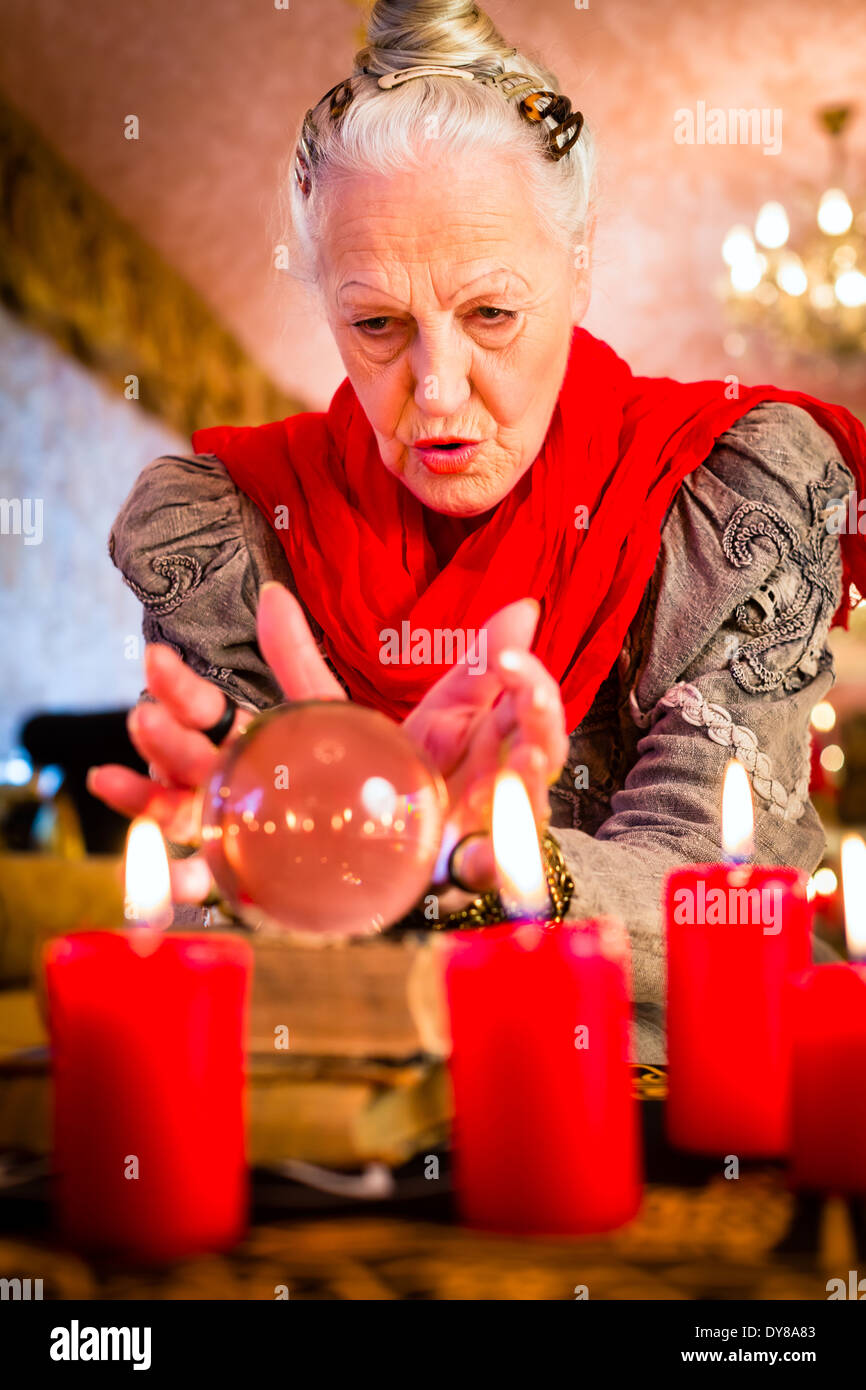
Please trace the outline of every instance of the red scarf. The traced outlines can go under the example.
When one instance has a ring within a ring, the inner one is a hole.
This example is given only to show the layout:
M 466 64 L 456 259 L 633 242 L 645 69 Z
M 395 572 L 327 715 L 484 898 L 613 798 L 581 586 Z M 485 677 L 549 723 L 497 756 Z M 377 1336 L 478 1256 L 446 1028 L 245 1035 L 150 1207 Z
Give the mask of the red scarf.
M 194 432 L 193 447 L 222 459 L 234 483 L 255 502 L 282 542 L 301 599 L 323 629 L 327 651 L 356 701 L 402 719 L 446 668 L 442 665 L 382 664 L 384 631 L 408 632 L 479 629 L 504 604 L 531 595 L 542 603 L 534 650 L 560 683 L 570 731 L 580 722 L 617 657 L 658 557 L 661 524 L 683 479 L 708 457 L 716 440 L 757 403 L 770 398 L 802 406 L 831 435 L 855 477 L 857 497 L 866 496 L 866 429 L 846 408 L 769 385 L 739 388 L 739 398 L 726 400 L 722 381 L 682 383 L 670 378 L 637 377 L 606 343 L 577 327 L 573 335 L 567 371 L 541 452 L 521 480 L 481 523 L 468 523 L 451 561 L 440 569 L 427 527 L 433 515 L 381 463 L 374 434 L 348 378 L 337 389 L 327 412 L 307 412 L 256 427 L 217 427 Z M 847 627 L 850 582 L 866 597 L 866 547 L 857 534 L 843 534 L 844 596 L 833 622 Z M 575 525 L 581 505 L 588 507 L 589 525 Z

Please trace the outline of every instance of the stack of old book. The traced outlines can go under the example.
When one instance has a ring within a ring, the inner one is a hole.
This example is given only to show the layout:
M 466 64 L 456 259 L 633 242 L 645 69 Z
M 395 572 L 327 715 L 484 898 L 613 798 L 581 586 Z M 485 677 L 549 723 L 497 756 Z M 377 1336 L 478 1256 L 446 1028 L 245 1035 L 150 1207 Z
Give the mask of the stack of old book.
M 438 938 L 421 934 L 321 944 L 292 939 L 252 937 L 255 958 L 249 1037 L 249 1154 L 252 1163 L 266 1165 L 292 1159 L 348 1169 L 372 1161 L 396 1164 L 443 1141 L 448 1131 L 451 1101 L 445 1062 L 447 1045 Z M 118 865 L 114 859 L 63 861 L 32 855 L 1 855 L 0 870 L 0 1151 L 41 1154 L 50 1147 L 50 1057 L 39 993 L 41 948 L 47 936 L 85 923 L 109 926 L 123 920 Z

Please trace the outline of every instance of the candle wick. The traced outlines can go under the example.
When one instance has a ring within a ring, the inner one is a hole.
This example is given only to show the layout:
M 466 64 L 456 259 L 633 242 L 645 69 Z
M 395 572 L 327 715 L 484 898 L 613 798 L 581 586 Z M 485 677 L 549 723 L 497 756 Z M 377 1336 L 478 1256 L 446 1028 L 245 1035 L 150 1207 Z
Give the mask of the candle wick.
M 554 906 L 549 891 L 546 896 L 546 904 L 544 908 L 532 910 L 527 906 L 526 902 L 513 895 L 506 895 L 500 887 L 499 896 L 505 915 L 508 920 L 518 921 L 543 922 L 550 919 L 550 909 Z

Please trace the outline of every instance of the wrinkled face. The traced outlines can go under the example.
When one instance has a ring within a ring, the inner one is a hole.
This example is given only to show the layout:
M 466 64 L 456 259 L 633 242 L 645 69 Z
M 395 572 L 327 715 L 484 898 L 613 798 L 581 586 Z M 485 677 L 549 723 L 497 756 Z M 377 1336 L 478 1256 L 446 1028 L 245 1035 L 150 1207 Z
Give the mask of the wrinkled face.
M 328 316 L 347 373 L 375 433 L 383 463 L 424 504 L 438 512 L 467 517 L 485 512 L 505 497 L 537 457 L 547 431 L 566 368 L 572 328 L 582 317 L 588 301 L 588 271 L 574 269 L 574 253 L 555 245 L 529 205 L 526 186 L 503 156 L 481 164 L 477 153 L 442 152 L 421 174 L 359 175 L 342 181 L 337 204 L 325 224 L 319 264 Z M 476 443 L 456 449 L 418 447 L 420 441 L 452 439 Z

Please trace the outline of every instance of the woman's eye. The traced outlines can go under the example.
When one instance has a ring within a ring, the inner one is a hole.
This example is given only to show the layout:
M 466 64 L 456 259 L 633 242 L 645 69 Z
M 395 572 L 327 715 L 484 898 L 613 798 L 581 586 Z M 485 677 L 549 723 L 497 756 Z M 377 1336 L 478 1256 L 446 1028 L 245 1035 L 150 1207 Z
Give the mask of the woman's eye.
M 373 336 L 381 336 L 382 331 L 389 322 L 388 316 L 379 316 L 356 322 L 353 326 Z
M 492 306 L 480 306 L 475 312 L 484 317 L 484 321 L 488 323 L 495 324 L 503 323 L 511 321 L 517 317 L 515 311 L 509 311 Z
M 373 337 L 385 336 L 392 322 L 391 316 L 376 316 L 354 322 L 352 326 L 366 335 Z M 510 322 L 517 318 L 516 311 L 505 310 L 494 306 L 482 305 L 472 312 L 480 316 L 485 324 L 496 326 Z

